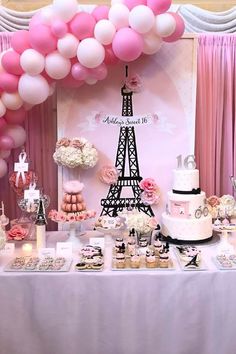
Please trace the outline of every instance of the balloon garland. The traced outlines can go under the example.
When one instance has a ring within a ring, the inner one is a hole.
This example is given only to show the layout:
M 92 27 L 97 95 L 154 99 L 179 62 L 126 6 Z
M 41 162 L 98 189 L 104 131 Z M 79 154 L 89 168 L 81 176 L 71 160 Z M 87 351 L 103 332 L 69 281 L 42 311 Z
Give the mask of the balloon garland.
M 12 48 L 2 53 L 0 59 L 0 178 L 7 174 L 7 164 L 5 160 L 9 157 L 11 149 L 20 147 L 24 144 L 26 137 L 25 130 L 19 125 L 25 120 L 28 110 L 34 106 L 43 102 L 54 92 L 56 81 L 60 85 L 68 87 L 79 87 L 85 83 L 92 85 L 106 77 L 108 72 L 107 66 L 114 65 L 119 61 L 130 62 L 135 60 L 143 54 L 151 55 L 157 52 L 161 46 L 162 42 L 172 42 L 178 40 L 184 32 L 184 22 L 177 13 L 167 12 L 171 4 L 171 0 L 112 0 L 111 7 L 105 6 L 97 6 L 90 14 L 79 10 L 77 0 L 54 0 L 52 4 L 38 12 L 30 21 L 29 30 L 23 30 L 14 32 L 11 43 Z

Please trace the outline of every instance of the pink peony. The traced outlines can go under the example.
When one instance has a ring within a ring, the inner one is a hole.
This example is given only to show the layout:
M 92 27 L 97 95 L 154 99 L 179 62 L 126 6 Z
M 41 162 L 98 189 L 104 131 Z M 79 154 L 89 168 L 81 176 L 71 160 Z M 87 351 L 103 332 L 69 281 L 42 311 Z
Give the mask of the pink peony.
M 158 187 L 154 179 L 152 178 L 145 178 L 147 179 L 143 179 L 139 184 L 140 188 L 146 192 L 149 193 L 151 193 L 157 190 L 158 188 Z
M 27 235 L 27 230 L 22 227 L 23 226 L 18 225 L 14 225 L 8 232 L 8 238 L 10 239 L 17 240 L 17 241 L 25 239 L 25 238 Z
M 142 82 L 140 76 L 136 74 L 136 75 L 131 76 L 133 77 L 128 77 L 125 82 L 126 88 L 133 92 L 139 92 L 142 86 Z
M 216 196 L 214 195 L 212 196 L 207 199 L 207 203 L 212 207 L 216 207 L 216 206 L 220 205 L 220 199 Z
M 118 170 L 115 167 L 107 165 L 105 166 L 103 166 L 101 170 L 99 172 L 99 177 L 100 181 L 106 184 L 107 184 L 111 185 L 116 183 L 118 179 L 119 174 Z
M 146 205 L 150 205 L 157 204 L 160 202 L 160 193 L 158 189 L 153 192 L 149 192 L 143 191 L 140 196 L 141 197 L 141 201 Z
M 72 140 L 70 145 L 76 148 L 81 149 L 84 147 L 85 143 L 79 139 L 74 139 Z
M 84 187 L 84 184 L 80 182 L 77 180 L 72 180 L 68 181 L 63 184 L 63 188 L 65 192 L 71 194 L 75 194 L 81 192 Z
M 57 140 L 56 147 L 57 149 L 62 146 L 67 147 L 69 146 L 71 142 L 70 139 L 66 138 L 64 138 L 60 139 L 58 142 Z
M 150 228 L 155 229 L 156 228 L 158 224 L 157 220 L 153 217 L 151 217 L 148 223 L 148 224 Z

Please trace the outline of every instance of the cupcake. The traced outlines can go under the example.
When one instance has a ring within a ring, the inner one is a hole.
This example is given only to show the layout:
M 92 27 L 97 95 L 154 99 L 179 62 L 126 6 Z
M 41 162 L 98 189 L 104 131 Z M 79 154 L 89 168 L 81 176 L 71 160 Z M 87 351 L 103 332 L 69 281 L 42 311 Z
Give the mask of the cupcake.
M 123 252 L 124 254 L 125 250 L 125 246 L 123 238 L 118 238 L 120 237 L 116 238 L 115 243 L 115 248 L 116 252 L 119 252 L 117 253 Z
M 155 268 L 157 264 L 156 263 L 156 259 L 154 251 L 150 249 L 149 249 L 147 250 L 146 251 L 146 259 L 145 257 L 146 263 L 146 267 L 149 268 Z
M 139 268 L 140 266 L 140 261 L 141 263 L 140 256 L 138 255 L 132 255 L 130 259 L 130 267 L 133 268 Z
M 75 265 L 75 268 L 79 270 L 83 270 L 86 269 L 86 263 L 82 261 L 78 263 Z
M 155 240 L 153 245 L 154 247 L 156 257 L 157 255 L 158 257 L 161 250 L 162 252 L 163 246 L 160 240 L 158 239 L 156 240 Z
M 169 251 L 161 251 L 159 254 L 159 262 L 160 268 L 168 268 L 169 264 Z
M 125 268 L 125 257 L 124 253 L 117 253 L 116 256 L 116 260 L 115 262 L 116 268 L 123 269 L 121 268 Z
M 130 237 L 127 244 L 127 249 L 129 254 L 134 254 L 136 246 L 136 242 L 134 237 Z

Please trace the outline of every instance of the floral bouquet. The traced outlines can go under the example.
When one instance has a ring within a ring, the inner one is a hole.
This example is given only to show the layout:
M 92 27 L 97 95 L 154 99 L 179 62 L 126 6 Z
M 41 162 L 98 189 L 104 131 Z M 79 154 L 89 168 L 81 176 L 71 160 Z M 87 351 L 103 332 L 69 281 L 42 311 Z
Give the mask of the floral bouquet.
M 95 166 L 98 160 L 98 153 L 95 147 L 89 142 L 85 138 L 79 137 L 81 138 L 75 138 L 71 139 L 65 138 L 60 139 L 56 144 L 56 150 L 53 156 L 54 161 L 59 165 L 65 166 L 69 168 L 73 168 L 80 167 L 86 169 L 91 168 Z
M 153 217 L 151 217 L 146 214 L 142 212 L 138 212 L 134 213 L 129 213 L 126 216 L 126 222 L 129 230 L 135 229 L 136 231 L 137 232 L 141 234 L 147 234 L 151 232 L 156 228 L 158 224 L 157 220 Z
M 233 215 L 235 211 L 235 200 L 233 196 L 229 195 L 223 195 L 222 197 L 218 197 L 214 195 L 207 198 L 207 206 L 211 215 L 213 219 L 220 217 L 224 218 L 233 216 Z

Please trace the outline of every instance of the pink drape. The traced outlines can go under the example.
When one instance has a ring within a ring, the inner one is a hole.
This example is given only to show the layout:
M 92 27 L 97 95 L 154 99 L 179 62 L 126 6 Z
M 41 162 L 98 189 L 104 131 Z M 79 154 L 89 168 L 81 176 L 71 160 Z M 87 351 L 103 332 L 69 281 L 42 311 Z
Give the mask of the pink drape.
M 56 125 L 56 103 L 55 96 L 48 99 L 45 103 L 34 107 L 28 114 L 28 116 L 24 124 L 27 135 L 27 140 L 25 146 L 26 151 L 29 158 L 30 168 L 35 171 L 38 177 L 38 187 L 43 190 L 44 193 L 49 195 L 51 200 L 50 208 L 57 208 L 57 166 L 53 161 L 52 157 L 55 147 L 57 130 Z M 13 219 L 20 216 L 21 212 L 17 204 L 16 194 L 9 188 L 8 175 L 0 179 L 0 201 L 3 200 L 6 207 L 6 213 L 10 219 Z M 0 53 L 10 47 L 10 43 L 11 33 L 0 33 Z M 8 160 L 9 174 L 13 171 L 14 162 L 18 160 L 20 149 L 15 149 Z M 48 220 L 48 230 L 52 230 L 58 228 L 56 224 Z
M 200 183 L 202 190 L 206 191 L 207 196 L 215 194 L 219 196 L 226 194 L 232 194 L 233 191 L 229 176 L 236 175 L 236 160 L 235 121 L 236 101 L 235 97 L 236 91 L 236 68 L 235 64 L 236 42 L 236 35 L 230 35 L 204 34 L 199 36 L 198 47 L 197 98 L 196 125 L 196 137 L 195 150 L 197 165 L 200 171 Z

